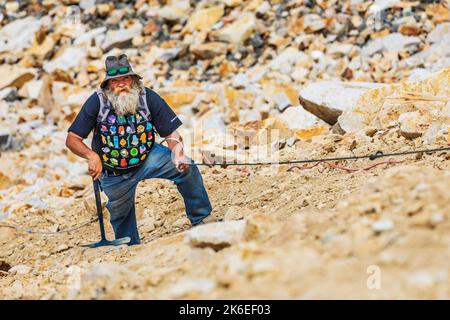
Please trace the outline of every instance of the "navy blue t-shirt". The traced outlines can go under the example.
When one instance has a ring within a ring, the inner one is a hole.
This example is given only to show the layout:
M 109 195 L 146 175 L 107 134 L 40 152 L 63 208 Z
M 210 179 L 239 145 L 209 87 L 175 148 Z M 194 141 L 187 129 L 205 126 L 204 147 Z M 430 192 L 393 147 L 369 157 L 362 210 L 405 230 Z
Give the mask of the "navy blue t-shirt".
M 156 131 L 160 136 L 164 137 L 169 135 L 179 127 L 182 123 L 181 121 L 167 103 L 155 92 L 149 88 L 145 87 L 147 102 L 151 115 L 151 121 Z M 97 125 L 97 118 L 100 107 L 100 99 L 95 91 L 86 101 L 79 112 L 74 121 L 68 130 L 83 138 L 87 138 L 89 134 Z M 101 138 L 98 132 L 94 131 L 94 133 L 91 146 L 93 151 L 94 151 L 101 156 Z

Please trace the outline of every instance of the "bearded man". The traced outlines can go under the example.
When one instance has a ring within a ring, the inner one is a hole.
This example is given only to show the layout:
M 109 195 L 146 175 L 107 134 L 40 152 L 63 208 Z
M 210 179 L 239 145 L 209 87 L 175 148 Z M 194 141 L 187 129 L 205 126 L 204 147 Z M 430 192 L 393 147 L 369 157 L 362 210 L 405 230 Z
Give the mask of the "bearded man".
M 93 93 L 84 104 L 68 131 L 66 146 L 77 155 L 88 160 L 88 171 L 94 180 L 99 179 L 100 185 L 108 198 L 107 207 L 116 238 L 131 237 L 130 245 L 141 243 L 136 222 L 135 204 L 135 196 L 137 185 L 140 181 L 152 178 L 168 179 L 174 182 L 183 198 L 187 216 L 192 225 L 212 221 L 212 208 L 199 171 L 190 158 L 184 155 L 181 136 L 176 130 L 182 123 L 166 102 L 154 91 L 144 86 L 139 75 L 134 72 L 125 53 L 117 56 L 108 56 L 105 61 L 106 76 L 100 85 L 100 89 Z M 155 132 L 166 139 L 168 148 L 155 142 Z M 83 141 L 93 129 L 94 131 L 90 149 Z

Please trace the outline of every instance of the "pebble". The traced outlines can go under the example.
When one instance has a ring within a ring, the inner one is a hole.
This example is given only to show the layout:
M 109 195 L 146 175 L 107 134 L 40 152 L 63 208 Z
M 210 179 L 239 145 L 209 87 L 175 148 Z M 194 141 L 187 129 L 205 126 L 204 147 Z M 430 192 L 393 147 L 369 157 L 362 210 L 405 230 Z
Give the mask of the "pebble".
M 16 274 L 23 275 L 27 274 L 31 271 L 31 267 L 30 267 L 26 265 L 16 265 L 9 269 L 8 272 L 11 274 Z
M 377 221 L 372 224 L 372 230 L 376 232 L 380 232 L 387 231 L 393 229 L 394 225 L 394 224 L 391 220 L 387 219 L 383 219 Z

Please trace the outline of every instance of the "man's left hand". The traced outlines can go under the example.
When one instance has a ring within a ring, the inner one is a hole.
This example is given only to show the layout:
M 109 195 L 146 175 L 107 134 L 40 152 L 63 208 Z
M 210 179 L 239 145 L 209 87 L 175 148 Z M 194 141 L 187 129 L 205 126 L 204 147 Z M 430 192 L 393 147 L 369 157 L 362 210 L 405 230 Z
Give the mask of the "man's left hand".
M 188 163 L 190 163 L 186 156 L 182 155 L 177 155 L 179 156 L 174 156 L 173 161 L 174 165 L 175 163 L 176 169 L 180 172 L 182 172 L 188 169 L 189 167 Z

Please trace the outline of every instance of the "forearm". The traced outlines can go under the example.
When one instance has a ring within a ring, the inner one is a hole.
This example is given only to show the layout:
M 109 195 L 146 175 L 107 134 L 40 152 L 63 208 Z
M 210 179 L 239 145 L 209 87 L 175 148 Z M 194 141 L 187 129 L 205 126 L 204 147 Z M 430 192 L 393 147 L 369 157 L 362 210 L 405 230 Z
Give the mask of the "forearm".
M 169 135 L 163 138 L 165 138 L 166 139 L 168 147 L 172 152 L 179 156 L 183 156 L 184 154 L 182 144 L 183 144 L 183 140 L 180 134 L 175 130 L 174 132 L 173 132 Z M 180 144 L 181 142 L 181 146 Z
M 90 174 L 95 181 L 100 178 L 103 166 L 100 157 L 84 143 L 82 138 L 71 132 L 70 131 L 66 139 L 66 146 L 74 153 L 79 156 L 88 160 L 88 168 L 89 176 Z
M 73 136 L 72 137 L 70 133 L 69 134 L 66 140 L 66 146 L 75 154 L 85 159 L 90 159 L 94 157 L 98 155 L 90 148 L 80 139 L 77 139 L 79 138 Z

